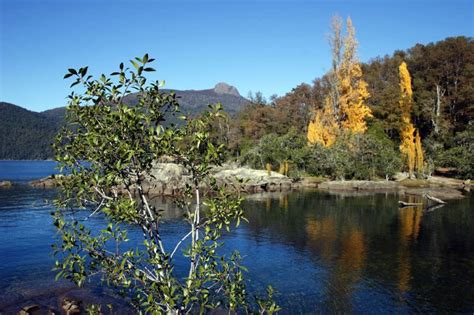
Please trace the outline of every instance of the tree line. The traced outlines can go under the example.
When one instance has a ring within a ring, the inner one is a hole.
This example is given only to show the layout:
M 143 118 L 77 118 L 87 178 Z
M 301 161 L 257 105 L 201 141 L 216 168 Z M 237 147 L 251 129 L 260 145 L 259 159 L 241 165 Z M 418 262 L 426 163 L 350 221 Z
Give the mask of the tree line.
M 458 36 L 425 45 L 419 44 L 405 51 L 396 51 L 390 56 L 379 57 L 362 64 L 357 58 L 357 44 L 354 27 L 351 20 L 347 20 L 345 33 L 341 18 L 334 18 L 332 25 L 332 36 L 330 40 L 332 55 L 332 66 L 330 71 L 310 84 L 300 84 L 282 97 L 272 97 L 267 101 L 260 92 L 249 96 L 250 102 L 235 118 L 222 121 L 216 127 L 216 137 L 229 143 L 229 158 L 254 167 L 280 169 L 282 164 L 289 163 L 289 175 L 300 176 L 306 174 L 345 178 L 362 178 L 389 177 L 399 171 L 406 171 L 412 176 L 424 177 L 436 171 L 451 172 L 460 177 L 468 178 L 473 176 L 474 129 L 473 124 L 474 102 L 474 42 L 471 37 Z

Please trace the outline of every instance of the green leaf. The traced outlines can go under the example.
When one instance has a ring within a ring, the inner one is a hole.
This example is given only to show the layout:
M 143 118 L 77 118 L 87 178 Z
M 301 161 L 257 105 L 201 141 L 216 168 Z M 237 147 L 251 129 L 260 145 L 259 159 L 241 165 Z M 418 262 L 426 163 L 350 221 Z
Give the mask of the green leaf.
M 138 65 L 139 64 L 134 61 L 135 60 L 130 60 L 131 63 L 135 68 L 136 69 L 138 70 L 140 66 Z

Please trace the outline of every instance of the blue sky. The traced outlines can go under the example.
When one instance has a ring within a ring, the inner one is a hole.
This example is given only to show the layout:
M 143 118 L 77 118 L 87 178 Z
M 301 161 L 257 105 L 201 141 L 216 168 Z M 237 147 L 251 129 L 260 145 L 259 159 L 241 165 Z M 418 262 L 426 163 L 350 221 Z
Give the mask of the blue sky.
M 331 61 L 327 39 L 331 17 L 336 13 L 344 17 L 350 15 L 356 28 L 356 36 L 360 44 L 359 55 L 362 61 L 391 53 L 397 49 L 406 49 L 417 43 L 427 43 L 458 35 L 474 36 L 474 1 L 424 1 L 420 0 L 404 1 L 335 1 L 229 1 L 187 1 L 61 0 L 0 0 L 0 100 L 10 102 L 35 111 L 40 111 L 65 105 L 70 83 L 62 79 L 67 68 L 88 65 L 92 74 L 109 73 L 115 71 L 120 62 L 147 53 L 158 60 L 154 64 L 158 71 L 149 78 L 166 80 L 166 87 L 177 89 L 203 89 L 213 87 L 217 82 L 224 81 L 237 87 L 244 97 L 250 91 L 262 91 L 265 96 L 273 94 L 283 95 L 301 82 L 308 83 L 328 70 Z

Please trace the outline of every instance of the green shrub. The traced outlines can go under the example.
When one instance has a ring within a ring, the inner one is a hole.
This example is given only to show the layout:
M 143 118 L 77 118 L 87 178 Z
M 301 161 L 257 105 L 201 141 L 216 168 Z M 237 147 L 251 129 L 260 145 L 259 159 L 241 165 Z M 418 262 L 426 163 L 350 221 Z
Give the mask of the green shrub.
M 444 151 L 437 154 L 435 162 L 437 166 L 444 167 L 449 167 L 456 168 L 458 177 L 465 178 L 473 178 L 474 172 L 474 157 L 473 150 L 466 146 L 457 146 Z
M 470 125 L 464 132 L 459 132 L 453 137 L 452 146 L 448 147 L 436 146 L 432 151 L 434 163 L 436 167 L 448 167 L 456 169 L 457 177 L 464 178 L 473 178 L 474 172 L 474 125 Z
M 389 177 L 395 174 L 400 168 L 401 163 L 399 153 L 394 148 L 394 144 L 387 138 L 369 132 L 363 135 L 350 135 L 340 136 L 334 145 L 328 148 L 318 145 L 311 148 L 311 155 L 308 161 L 307 170 L 309 174 L 319 176 L 329 176 L 336 179 L 371 179 Z
M 376 126 L 371 126 L 368 132 L 362 135 L 356 135 L 344 134 L 340 136 L 334 145 L 328 148 L 321 145 L 308 146 L 305 135 L 292 128 L 287 134 L 280 136 L 274 133 L 263 136 L 256 147 L 249 149 L 241 158 L 240 162 L 254 168 L 265 169 L 266 163 L 271 164 L 272 169 L 278 169 L 282 163 L 289 160 L 290 166 L 289 176 L 299 177 L 305 174 L 320 176 L 327 176 L 337 179 L 369 179 L 390 177 L 400 169 L 401 163 L 399 153 L 394 144 L 382 130 Z

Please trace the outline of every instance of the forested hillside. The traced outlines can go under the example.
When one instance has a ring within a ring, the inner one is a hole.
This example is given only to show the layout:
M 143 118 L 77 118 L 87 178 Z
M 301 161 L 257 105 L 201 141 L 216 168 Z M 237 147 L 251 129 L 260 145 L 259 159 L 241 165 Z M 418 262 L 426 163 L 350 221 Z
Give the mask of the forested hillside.
M 47 159 L 53 157 L 53 152 L 50 145 L 54 140 L 55 134 L 64 121 L 64 117 L 67 109 L 63 107 L 48 110 L 40 113 L 32 112 L 15 105 L 7 103 L 1 103 L 0 108 L 0 129 L 2 136 L 0 139 L 0 159 Z M 236 88 L 225 83 L 218 83 L 213 89 L 201 90 L 174 90 L 178 97 L 182 113 L 188 115 L 192 116 L 197 114 L 206 108 L 208 104 L 213 104 L 221 102 L 229 113 L 235 113 L 241 110 L 248 102 L 245 98 L 240 95 Z M 124 102 L 133 105 L 136 101 L 136 96 L 131 94 L 125 98 Z M 164 93 L 172 91 L 164 89 Z
M 425 45 L 419 44 L 405 51 L 396 51 L 393 55 L 376 58 L 367 63 L 358 63 L 355 53 L 344 62 L 344 51 L 332 52 L 340 60 L 336 67 L 320 78 L 316 78 L 311 84 L 302 83 L 284 96 L 268 101 L 257 95 L 232 123 L 228 136 L 233 156 L 254 167 L 279 169 L 286 163 L 290 163 L 294 175 L 307 173 L 334 177 L 355 178 L 368 178 L 390 176 L 399 170 L 413 171 L 415 166 L 407 164 L 408 155 L 402 152 L 402 140 L 412 142 L 406 150 L 415 151 L 417 136 L 419 140 L 419 172 L 430 174 L 442 167 L 460 177 L 472 177 L 474 165 L 474 39 L 460 36 Z M 407 66 L 405 72 L 408 86 L 403 87 L 400 67 L 404 61 Z M 340 46 L 349 45 L 354 39 L 340 38 Z M 409 139 L 401 139 L 403 129 Z M 415 159 L 414 152 L 410 152 L 410 159 Z
M 0 102 L 0 135 L 0 159 L 45 159 L 53 157 L 53 152 L 51 145 L 59 128 L 59 124 L 57 120 L 48 117 L 40 113 L 33 112 L 12 104 Z

